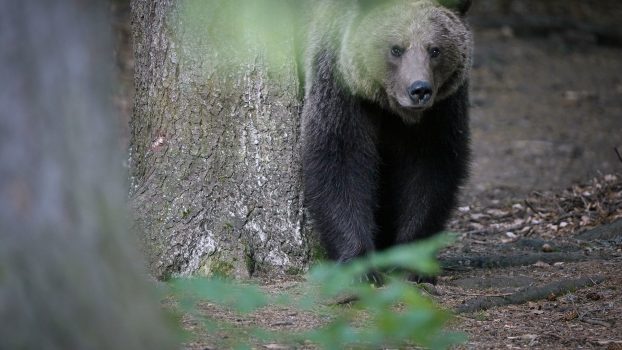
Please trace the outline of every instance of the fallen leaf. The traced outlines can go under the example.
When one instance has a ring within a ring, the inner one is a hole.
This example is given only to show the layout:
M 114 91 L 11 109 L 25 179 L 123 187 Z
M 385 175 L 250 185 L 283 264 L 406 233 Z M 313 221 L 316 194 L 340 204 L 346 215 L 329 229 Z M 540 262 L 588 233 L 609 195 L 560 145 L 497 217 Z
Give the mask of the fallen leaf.
M 562 320 L 566 321 L 570 321 L 578 318 L 578 314 L 577 312 L 573 310 L 566 313 L 562 316 Z

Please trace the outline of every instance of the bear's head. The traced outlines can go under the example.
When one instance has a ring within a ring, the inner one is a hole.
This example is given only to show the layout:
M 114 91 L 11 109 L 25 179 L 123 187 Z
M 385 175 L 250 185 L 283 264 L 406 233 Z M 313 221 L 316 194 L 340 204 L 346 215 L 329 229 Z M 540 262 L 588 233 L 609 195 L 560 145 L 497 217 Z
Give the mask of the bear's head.
M 374 101 L 393 111 L 408 123 L 416 123 L 424 111 L 435 103 L 453 94 L 466 81 L 471 64 L 473 43 L 471 33 L 463 18 L 470 4 L 471 0 L 401 0 L 369 1 L 360 0 L 358 14 L 347 27 L 339 55 L 339 65 L 345 82 L 355 95 Z

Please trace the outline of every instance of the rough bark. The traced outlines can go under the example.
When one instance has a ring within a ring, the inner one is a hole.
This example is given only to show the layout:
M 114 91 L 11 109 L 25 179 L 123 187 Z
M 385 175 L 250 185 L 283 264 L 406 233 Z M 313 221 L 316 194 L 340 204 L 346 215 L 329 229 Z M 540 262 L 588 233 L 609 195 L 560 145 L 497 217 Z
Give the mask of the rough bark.
M 23 0 L 0 2 L 0 145 L 0 349 L 170 349 L 174 346 L 159 314 L 160 306 L 146 282 L 146 273 L 131 239 L 127 217 L 125 176 L 113 121 L 117 119 L 111 106 L 112 69 L 109 30 L 104 18 L 106 10 L 102 3 L 64 0 Z
M 190 1 L 158 0 L 133 0 L 132 5 L 133 29 L 134 34 L 136 99 L 131 125 L 131 168 L 132 180 L 131 201 L 138 229 L 143 236 L 152 271 L 160 278 L 176 275 L 200 275 L 223 274 L 237 277 L 250 275 L 258 271 L 288 272 L 304 270 L 309 257 L 309 246 L 306 236 L 300 182 L 300 164 L 298 147 L 300 98 L 292 40 L 283 43 L 293 53 L 280 61 L 278 69 L 272 69 L 266 58 L 268 53 L 252 47 L 227 46 L 229 33 L 203 32 L 201 26 L 216 26 L 215 21 L 228 21 L 209 12 L 227 1 L 209 1 L 206 15 L 195 18 L 194 27 L 179 25 L 192 20 L 184 18 L 184 6 Z M 255 50 L 238 63 L 231 54 Z M 293 28 L 277 28 L 283 32 Z

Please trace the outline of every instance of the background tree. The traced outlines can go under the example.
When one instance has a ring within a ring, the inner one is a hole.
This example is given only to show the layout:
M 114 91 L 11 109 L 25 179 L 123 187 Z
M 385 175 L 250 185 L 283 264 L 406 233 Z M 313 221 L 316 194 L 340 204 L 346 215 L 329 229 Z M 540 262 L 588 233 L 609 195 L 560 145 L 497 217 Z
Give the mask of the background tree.
M 310 251 L 305 226 L 300 183 L 299 132 L 300 89 L 294 50 L 294 24 L 287 5 L 275 0 L 252 1 L 211 0 L 207 1 L 135 0 L 131 2 L 133 22 L 136 90 L 134 113 L 131 123 L 131 201 L 136 217 L 139 232 L 143 232 L 152 270 L 160 279 L 171 274 L 218 274 L 247 276 L 259 271 L 298 271 L 306 266 Z
M 162 320 L 159 305 L 145 281 L 146 274 L 130 238 L 125 206 L 126 189 L 122 167 L 122 157 L 117 151 L 118 136 L 113 125 L 116 118 L 110 103 L 112 80 L 110 29 L 104 18 L 106 8 L 93 2 L 24 0 L 0 2 L 0 105 L 0 274 L 0 349 L 168 349 L 174 346 Z

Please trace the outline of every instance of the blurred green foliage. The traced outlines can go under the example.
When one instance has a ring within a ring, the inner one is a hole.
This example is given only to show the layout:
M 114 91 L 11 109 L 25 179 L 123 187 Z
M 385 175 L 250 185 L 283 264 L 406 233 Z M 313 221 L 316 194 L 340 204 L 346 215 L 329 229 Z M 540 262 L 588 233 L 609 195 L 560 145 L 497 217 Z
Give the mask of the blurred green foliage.
M 341 349 L 348 346 L 371 348 L 389 346 L 418 345 L 433 349 L 445 349 L 464 340 L 464 335 L 448 332 L 442 329 L 450 319 L 451 314 L 437 306 L 416 287 L 399 275 L 387 276 L 387 282 L 383 287 L 377 288 L 371 285 L 357 282 L 361 275 L 371 270 L 406 270 L 428 275 L 438 273 L 440 269 L 435 257 L 437 251 L 451 241 L 450 235 L 440 235 L 429 240 L 399 247 L 342 265 L 331 263 L 321 263 L 311 269 L 306 283 L 300 288 L 305 291 L 301 296 L 285 293 L 279 295 L 267 294 L 256 286 L 219 278 L 209 279 L 177 279 L 170 282 L 174 297 L 182 311 L 202 321 L 208 331 L 231 332 L 230 340 L 234 342 L 228 346 L 245 348 L 256 342 L 301 343 L 309 341 L 325 349 Z M 207 301 L 238 313 L 250 313 L 264 307 L 285 306 L 303 311 L 319 313 L 329 319 L 323 327 L 310 331 L 302 331 L 296 334 L 284 334 L 251 327 L 244 329 L 231 325 L 205 314 L 198 305 Z M 350 306 L 337 306 L 334 301 L 344 297 L 357 300 Z
M 297 22 L 301 1 L 274 0 L 181 0 L 172 22 L 182 58 L 187 63 L 194 63 L 211 73 L 232 73 L 251 64 L 262 64 L 272 73 L 284 72 L 295 66 L 297 33 L 301 30 Z
M 179 0 L 169 22 L 176 40 L 171 48 L 177 52 L 177 59 L 181 59 L 181 67 L 192 72 L 193 80 L 211 77 L 216 74 L 235 80 L 240 78 L 250 68 L 258 67 L 277 80 L 302 78 L 302 54 L 304 50 L 308 26 L 311 21 L 317 21 L 314 11 L 318 4 L 312 1 L 292 0 Z M 342 0 L 344 6 L 354 6 L 358 3 L 364 10 L 366 5 L 372 4 L 376 6 L 389 0 L 379 0 L 355 2 Z M 437 0 L 441 5 L 451 8 L 459 7 L 468 0 Z M 325 18 L 327 25 L 333 19 Z M 344 15 L 335 12 L 334 16 Z

